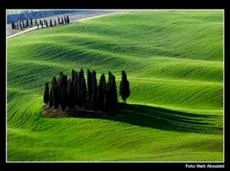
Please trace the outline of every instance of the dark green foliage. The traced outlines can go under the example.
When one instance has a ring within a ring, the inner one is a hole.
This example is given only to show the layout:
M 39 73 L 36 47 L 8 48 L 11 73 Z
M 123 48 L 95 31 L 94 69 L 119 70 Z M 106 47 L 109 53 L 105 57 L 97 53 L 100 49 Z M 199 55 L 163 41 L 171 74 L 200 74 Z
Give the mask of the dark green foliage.
M 74 92 L 74 97 L 75 95 L 74 101 L 75 105 L 78 105 L 79 98 L 78 95 L 79 97 L 78 92 L 78 81 L 79 83 L 78 72 L 76 71 L 75 70 L 73 82 Z
M 56 20 L 54 18 L 54 26 L 58 25 L 57 24 Z
M 81 101 L 81 86 L 82 88 L 81 81 L 82 77 L 82 73 L 80 70 L 78 77 L 79 75 L 77 85 L 77 89 L 78 99 L 77 97 L 78 101 L 78 105 L 81 106 L 82 102 Z
M 110 97 L 109 88 L 106 88 L 104 96 L 104 110 L 108 112 L 110 108 Z
M 60 72 L 58 80 L 57 81 L 55 76 L 54 76 L 51 83 L 51 88 L 49 92 L 48 82 L 45 84 L 44 99 L 44 103 L 48 103 L 50 107 L 54 106 L 54 108 L 58 108 L 60 104 L 63 111 L 68 106 L 70 109 L 75 107 L 76 105 L 80 107 L 84 106 L 86 108 L 96 110 L 106 111 L 108 115 L 114 115 L 119 108 L 118 103 L 116 81 L 116 77 L 109 71 L 108 77 L 108 81 L 106 84 L 106 79 L 103 73 L 100 78 L 99 85 L 97 83 L 96 71 L 91 72 L 89 69 L 87 72 L 87 87 L 83 69 L 81 69 L 79 73 L 73 69 L 72 72 L 71 79 L 68 80 L 66 75 L 62 72 Z M 129 85 L 126 73 L 123 71 L 122 79 L 120 87 L 120 93 L 122 92 L 126 98 L 130 95 Z M 124 92 L 125 89 L 128 92 Z
M 11 23 L 11 28 L 14 29 L 15 29 L 14 24 L 15 23 Z
M 48 22 L 46 19 L 45 22 L 46 27 L 49 27 Z
M 63 111 L 66 109 L 67 105 L 68 101 L 67 103 L 68 98 L 67 93 L 67 88 L 65 85 L 61 90 L 61 94 L 60 92 L 61 98 L 61 107 Z
M 59 91 L 57 85 L 56 77 L 54 75 L 52 82 L 52 91 L 53 95 L 52 93 L 53 101 L 54 108 L 58 108 L 60 101 Z
M 49 94 L 49 107 L 53 107 L 53 89 L 51 87 Z
M 108 84 L 110 85 L 112 81 L 112 74 L 110 70 L 108 73 Z
M 30 26 L 33 26 L 33 21 L 34 20 L 30 19 Z
M 40 26 L 43 27 L 43 23 L 42 20 L 39 20 Z
M 18 29 L 18 26 L 16 21 L 14 24 L 13 22 L 13 25 L 14 29 Z M 13 28 L 12 27 L 12 29 L 13 29 Z
M 70 21 L 69 16 L 65 17 L 67 18 L 67 22 L 69 25 Z
M 63 84 L 63 78 L 64 76 L 63 72 L 60 72 L 59 77 L 57 82 L 57 86 L 61 89 L 61 88 Z
M 56 87 L 57 85 L 56 77 L 54 76 L 52 80 L 52 88 Z
M 24 21 L 21 21 L 22 27 L 24 30 L 25 26 Z
M 65 110 L 66 107 L 68 102 L 67 101 L 68 97 L 67 96 L 67 86 L 68 82 L 67 80 L 67 76 L 62 73 L 64 72 L 61 72 L 58 80 L 58 88 L 60 96 L 60 103 L 63 111 L 64 110 Z
M 86 101 L 86 80 L 85 79 L 83 70 L 80 71 L 82 71 L 81 84 L 81 93 L 80 97 L 81 99 L 82 105 L 84 105 Z
M 116 108 L 117 106 L 118 101 L 117 94 L 116 79 L 114 75 L 113 74 L 112 78 L 111 82 L 112 80 L 111 85 L 111 98 L 112 96 L 111 100 L 112 108 Z
M 79 102 L 79 106 L 81 106 L 85 104 L 86 100 L 86 81 L 84 76 L 84 72 L 82 68 L 79 73 L 79 81 L 78 88 Z
M 23 31 L 23 23 L 24 22 L 20 21 L 20 27 Z
M 104 110 L 104 98 L 106 90 L 106 83 L 105 76 L 103 73 L 100 78 L 98 90 L 98 106 L 100 110 Z
M 26 27 L 29 27 L 29 19 L 27 19 L 26 22 Z
M 38 29 L 39 27 L 39 25 L 37 19 L 35 19 L 35 27 L 36 25 Z
M 90 107 L 91 109 L 96 110 L 97 108 L 97 94 L 94 92 L 92 92 L 90 100 Z
M 45 83 L 45 89 L 44 93 L 43 100 L 45 104 L 48 104 L 49 100 L 49 88 L 48 83 Z
M 75 71 L 76 70 L 72 69 L 72 81 L 74 81 L 75 75 Z
M 118 100 L 117 99 L 117 95 L 116 84 L 115 77 L 110 71 L 108 75 L 108 82 L 106 86 L 106 99 L 103 99 L 107 102 L 105 102 L 106 106 L 104 106 L 106 111 L 107 111 L 109 115 L 110 115 L 114 114 L 111 112 L 116 110 L 114 109 L 116 109 Z
M 19 29 L 20 29 L 20 25 L 18 21 L 16 24 L 16 28 Z
M 126 102 L 126 100 L 130 95 L 129 81 L 127 80 L 127 76 L 125 72 L 126 71 L 122 71 L 122 79 L 120 83 L 120 93 L 119 91 L 121 98 L 122 96 L 123 101 Z
M 74 101 L 74 97 L 75 99 L 74 95 L 74 91 L 73 84 L 70 78 L 68 81 L 67 93 L 68 101 L 68 106 L 69 108 L 73 108 L 75 106 Z
M 92 92 L 92 74 L 90 70 L 88 68 L 87 73 L 87 87 L 88 89 L 87 94 L 89 102 L 90 102 L 90 100 Z
M 60 18 L 58 16 L 58 24 L 61 24 Z
M 65 15 L 64 17 L 64 19 L 65 25 L 67 23 L 67 19 Z
M 53 27 L 52 20 L 50 18 L 50 27 Z
M 27 21 L 25 20 L 23 20 L 23 28 L 26 28 L 27 26 Z
M 46 25 L 46 23 L 44 19 L 42 22 L 43 23 L 42 27 L 45 27 Z
M 96 104 L 97 106 L 97 84 L 96 73 L 97 72 L 93 71 L 91 77 L 91 85 L 92 83 L 91 88 L 92 86 L 91 90 L 92 88 L 92 93 L 90 97 L 91 97 L 90 101 L 90 105 L 92 109 L 96 109 L 97 108 Z

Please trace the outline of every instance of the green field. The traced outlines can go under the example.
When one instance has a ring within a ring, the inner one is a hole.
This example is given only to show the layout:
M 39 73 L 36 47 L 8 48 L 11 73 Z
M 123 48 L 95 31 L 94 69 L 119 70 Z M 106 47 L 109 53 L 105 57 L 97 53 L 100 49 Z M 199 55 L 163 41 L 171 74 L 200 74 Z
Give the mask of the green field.
M 79 23 L 38 30 L 7 40 L 7 155 L 8 161 L 104 161 L 223 161 L 223 11 L 174 11 L 170 12 L 162 11 L 160 12 L 133 12 L 102 17 L 84 21 Z M 116 75 L 117 85 L 119 85 L 122 70 L 126 70 L 131 88 L 131 95 L 128 99 L 129 107 L 114 117 L 98 118 L 43 118 L 40 113 L 43 102 L 44 83 L 54 75 L 58 75 L 62 71 L 69 75 L 72 69 L 79 70 L 82 68 L 96 70 L 98 78 L 103 71 L 106 75 L 109 70 Z

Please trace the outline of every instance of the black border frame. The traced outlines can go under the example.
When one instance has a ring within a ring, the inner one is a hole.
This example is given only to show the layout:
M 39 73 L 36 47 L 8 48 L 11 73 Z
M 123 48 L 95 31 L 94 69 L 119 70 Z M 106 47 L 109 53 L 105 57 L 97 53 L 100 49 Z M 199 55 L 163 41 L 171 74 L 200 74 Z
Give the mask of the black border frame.
M 113 170 L 128 169 L 134 170 L 159 169 L 164 168 L 169 170 L 176 169 L 186 169 L 185 167 L 186 163 L 125 163 L 59 163 L 6 163 L 6 150 L 5 137 L 6 129 L 5 131 L 6 97 L 6 71 L 6 47 L 5 26 L 6 20 L 5 13 L 6 9 L 20 9 L 20 7 L 24 9 L 43 8 L 47 9 L 50 8 L 52 9 L 54 5 L 51 3 L 46 7 L 25 7 L 28 5 L 23 5 L 22 2 L 18 1 L 15 3 L 10 3 L 14 6 L 9 7 L 10 1 L 7 7 L 1 10 L 1 15 L 0 13 L 1 21 L 1 46 L 1 63 L 0 61 L 2 73 L 1 76 L 4 75 L 4 81 L 0 83 L 1 87 L 0 96 L 2 101 L 1 110 L 2 110 L 1 115 L 2 136 L 1 140 L 2 140 L 1 148 L 2 146 L 2 152 L 0 170 L 6 170 L 10 169 L 15 170 L 22 169 L 31 170 L 35 168 L 39 170 L 44 169 L 50 170 L 55 169 L 67 170 L 72 169 L 88 169 L 93 170 L 97 169 L 102 170 L 108 170 L 115 169 Z M 229 134 L 227 130 L 229 129 L 227 107 L 228 109 L 228 99 L 227 94 L 230 80 L 228 75 L 227 67 L 229 52 L 229 40 L 230 36 L 228 32 L 230 29 L 228 25 L 227 26 L 228 21 L 227 19 L 229 14 L 227 14 L 228 9 L 226 7 L 228 2 L 219 2 L 219 3 L 209 0 L 189 0 L 183 0 L 179 5 L 175 2 L 172 1 L 168 2 L 159 2 L 163 4 L 153 4 L 152 7 L 146 5 L 144 8 L 142 4 L 136 4 L 134 1 L 130 4 L 122 4 L 127 6 L 122 7 L 117 4 L 112 7 L 108 7 L 102 6 L 108 4 L 103 3 L 103 5 L 100 4 L 95 1 L 94 3 L 88 2 L 87 5 L 78 4 L 78 2 L 73 2 L 78 6 L 75 6 L 69 3 L 59 2 L 54 2 L 56 5 L 59 4 L 59 7 L 54 7 L 57 9 L 66 9 L 70 8 L 83 9 L 224 9 L 224 15 L 225 13 L 224 22 L 224 33 L 224 50 L 225 54 L 224 58 L 224 93 L 225 101 L 224 99 L 225 112 L 224 117 L 225 115 L 225 125 L 224 129 L 225 135 L 225 145 L 224 152 L 225 156 L 224 158 L 225 170 L 229 168 L 227 153 L 230 150 L 227 145 L 229 144 L 228 141 Z M 39 1 L 39 4 L 46 4 L 48 3 L 43 3 Z M 204 164 L 214 164 L 212 163 L 201 163 Z M 187 163 L 188 164 L 197 164 L 195 163 Z M 112 2 L 110 5 L 114 5 Z

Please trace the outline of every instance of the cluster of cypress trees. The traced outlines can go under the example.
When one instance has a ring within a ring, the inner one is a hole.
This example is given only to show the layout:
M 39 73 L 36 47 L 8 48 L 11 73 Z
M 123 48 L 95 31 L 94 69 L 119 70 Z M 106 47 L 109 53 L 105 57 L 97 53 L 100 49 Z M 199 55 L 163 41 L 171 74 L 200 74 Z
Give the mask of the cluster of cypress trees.
M 84 76 L 84 72 L 82 68 L 79 72 L 72 70 L 72 77 L 68 79 L 66 75 L 61 72 L 58 79 L 54 76 L 51 82 L 51 87 L 49 90 L 49 84 L 45 83 L 44 99 L 44 103 L 48 104 L 49 107 L 60 108 L 64 110 L 68 107 L 70 110 L 76 106 L 81 107 L 88 109 L 98 111 L 96 110 L 107 112 L 108 114 L 112 114 L 116 111 L 118 103 L 116 80 L 115 76 L 109 71 L 108 77 L 108 81 L 106 83 L 106 79 L 104 73 L 101 76 L 98 85 L 97 82 L 96 71 L 87 70 L 87 82 Z M 129 97 L 130 93 L 129 84 L 125 71 L 122 71 L 122 79 L 120 83 L 120 94 L 123 100 Z
M 52 19 L 54 20 L 50 19 L 51 20 L 40 19 L 39 20 L 35 19 L 36 20 L 30 19 L 24 20 L 20 20 L 16 22 L 12 23 L 11 24 L 12 29 L 19 29 L 23 30 L 23 29 L 35 26 L 38 28 L 51 27 L 62 24 L 69 24 L 70 22 L 69 16 L 65 16 L 63 17 L 59 17 L 56 19 Z

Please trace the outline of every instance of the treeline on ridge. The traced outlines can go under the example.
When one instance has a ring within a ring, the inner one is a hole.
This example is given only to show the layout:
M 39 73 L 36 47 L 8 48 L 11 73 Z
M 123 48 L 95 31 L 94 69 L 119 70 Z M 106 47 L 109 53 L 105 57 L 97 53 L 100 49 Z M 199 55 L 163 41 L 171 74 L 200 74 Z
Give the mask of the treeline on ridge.
M 70 22 L 69 16 L 66 16 L 62 17 L 58 17 L 55 19 L 36 19 L 32 20 L 34 19 L 21 20 L 11 23 L 12 30 L 13 29 L 19 29 L 23 30 L 23 29 L 36 26 L 38 28 L 53 27 L 58 25 L 69 24 Z
M 83 68 L 78 72 L 72 69 L 72 77 L 68 79 L 66 75 L 61 71 L 58 79 L 54 76 L 52 79 L 50 89 L 47 81 L 45 84 L 44 96 L 43 100 L 45 104 L 56 109 L 58 108 L 64 111 L 67 109 L 72 109 L 78 106 L 78 107 L 95 111 L 102 111 L 112 115 L 117 111 L 118 103 L 117 89 L 116 82 L 116 78 L 110 71 L 108 74 L 108 80 L 106 83 L 106 78 L 104 72 L 101 76 L 98 85 L 97 82 L 96 71 L 87 70 L 87 82 L 85 78 Z M 126 102 L 126 100 L 130 95 L 129 81 L 127 79 L 126 71 L 122 71 L 122 77 L 121 77 L 119 93 L 124 102 Z

